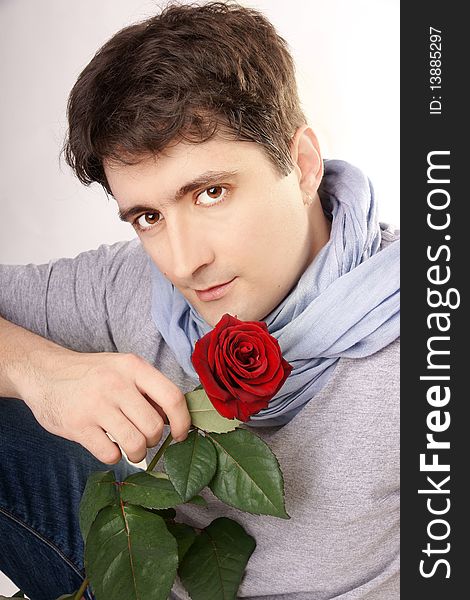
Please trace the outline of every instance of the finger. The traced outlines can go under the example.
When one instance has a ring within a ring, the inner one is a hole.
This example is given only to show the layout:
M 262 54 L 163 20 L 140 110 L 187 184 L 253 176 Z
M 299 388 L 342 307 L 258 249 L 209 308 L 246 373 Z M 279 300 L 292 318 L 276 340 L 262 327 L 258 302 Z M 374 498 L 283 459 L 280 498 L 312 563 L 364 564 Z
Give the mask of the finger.
M 114 438 L 126 455 L 130 462 L 137 463 L 142 461 L 146 457 L 147 451 L 146 440 L 144 436 L 122 412 L 119 408 L 106 414 L 106 420 L 103 422 L 99 422 L 99 425 Z
M 147 448 L 156 446 L 161 439 L 164 427 L 164 422 L 159 410 L 154 407 L 151 403 L 136 390 L 133 396 L 127 395 L 125 399 L 118 404 L 123 413 L 143 435 L 146 439 L 146 444 Z
M 116 464 L 121 460 L 122 455 L 118 445 L 111 440 L 109 438 L 101 427 L 97 426 L 90 426 L 79 435 L 75 440 L 83 446 L 100 461 L 107 464 Z
M 148 363 L 143 363 L 135 374 L 135 382 L 140 392 L 147 395 L 162 408 L 168 418 L 173 438 L 178 441 L 186 440 L 191 423 L 191 418 L 187 406 L 185 398 L 181 390 L 166 377 Z
M 162 419 L 164 424 L 168 424 L 168 417 L 160 406 L 150 398 L 147 394 L 143 394 L 149 404 L 158 412 Z

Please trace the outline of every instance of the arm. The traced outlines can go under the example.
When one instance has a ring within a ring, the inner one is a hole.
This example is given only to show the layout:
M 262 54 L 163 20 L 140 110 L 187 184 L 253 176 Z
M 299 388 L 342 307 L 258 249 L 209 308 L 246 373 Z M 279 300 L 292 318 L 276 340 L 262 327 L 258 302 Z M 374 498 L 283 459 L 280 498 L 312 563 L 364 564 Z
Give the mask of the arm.
M 104 245 L 95 250 L 84 252 L 73 258 L 64 258 L 40 265 L 0 265 L 0 315 L 6 319 L 65 347 L 79 351 L 117 351 L 109 326 L 108 288 L 113 285 L 116 274 L 132 253 L 128 252 L 129 243 L 119 243 L 111 246 Z M 124 287 L 121 297 L 127 292 Z

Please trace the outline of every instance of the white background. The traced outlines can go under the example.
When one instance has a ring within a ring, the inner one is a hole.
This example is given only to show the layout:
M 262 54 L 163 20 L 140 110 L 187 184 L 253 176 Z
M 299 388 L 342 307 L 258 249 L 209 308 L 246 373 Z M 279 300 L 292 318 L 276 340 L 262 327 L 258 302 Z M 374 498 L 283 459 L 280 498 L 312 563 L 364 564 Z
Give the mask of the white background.
M 39 263 L 63 256 L 74 256 L 81 251 L 135 236 L 130 225 L 119 222 L 114 200 L 108 200 L 99 186 L 83 187 L 73 176 L 59 156 L 66 128 L 65 112 L 67 96 L 78 75 L 99 47 L 117 30 L 156 12 L 161 3 L 146 0 L 0 0 L 0 261 L 4 263 Z M 379 203 L 380 219 L 399 225 L 399 0 L 259 0 L 241 3 L 263 10 L 290 45 L 297 67 L 300 95 L 307 118 L 320 139 L 324 157 L 345 159 L 362 168 L 372 180 Z M 0 572 L 0 593 L 8 593 L 17 588 L 5 586 Z

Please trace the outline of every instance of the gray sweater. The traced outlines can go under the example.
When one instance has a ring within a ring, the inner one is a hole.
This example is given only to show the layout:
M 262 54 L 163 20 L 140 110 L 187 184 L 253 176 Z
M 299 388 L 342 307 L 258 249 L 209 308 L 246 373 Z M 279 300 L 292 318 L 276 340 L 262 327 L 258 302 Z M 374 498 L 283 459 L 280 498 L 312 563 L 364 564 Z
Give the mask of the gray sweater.
M 250 515 L 228 507 L 207 491 L 208 507 L 184 506 L 177 511 L 181 520 L 202 528 L 220 515 L 236 519 L 255 539 L 257 546 L 249 561 L 239 592 L 239 598 L 266 600 L 392 600 L 399 598 L 399 340 L 371 356 L 363 359 L 341 359 L 326 387 L 288 424 L 280 428 L 262 428 L 255 430 L 270 446 L 278 458 L 285 478 L 286 506 L 290 520 Z M 187 393 L 194 385 L 185 375 L 172 352 L 161 338 L 151 318 L 150 273 L 148 259 L 137 239 L 82 253 L 73 259 L 60 259 L 44 265 L 0 266 L 0 314 L 7 319 L 69 348 L 79 351 L 114 351 L 139 353 Z M 171 596 L 173 600 L 188 599 L 177 580 Z M 149 450 L 148 461 L 155 452 Z

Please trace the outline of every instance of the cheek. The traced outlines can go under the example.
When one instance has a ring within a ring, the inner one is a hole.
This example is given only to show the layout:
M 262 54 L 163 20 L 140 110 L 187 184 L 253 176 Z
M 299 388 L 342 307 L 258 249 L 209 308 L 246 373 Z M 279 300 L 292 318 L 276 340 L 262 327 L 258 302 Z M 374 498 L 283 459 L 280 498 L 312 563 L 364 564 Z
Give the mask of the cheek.
M 145 239 L 145 235 L 144 237 L 140 237 L 141 242 L 144 249 L 153 262 L 164 275 L 168 270 L 168 259 L 165 250 L 159 247 L 157 248 L 155 244 L 152 244 L 151 240 Z
M 279 214 L 268 213 L 264 212 L 248 220 L 245 226 L 240 228 L 238 237 L 240 245 L 244 247 L 247 252 L 251 252 L 255 256 L 263 256 L 280 253 L 285 239 L 291 237 L 290 230 L 290 223 L 287 223 Z
M 236 226 L 227 227 L 223 236 L 219 238 L 217 246 L 220 251 L 220 256 L 226 257 L 228 261 L 232 260 L 238 267 L 245 266 L 249 268 L 249 272 L 257 279 L 265 279 L 269 274 L 273 265 L 283 269 L 288 261 L 292 250 L 292 225 L 289 221 L 286 231 L 285 219 L 280 217 L 279 212 L 275 214 L 271 212 L 259 211 L 258 215 L 253 213 L 242 219 L 238 219 Z
M 253 215 L 244 215 L 234 210 L 234 214 L 228 218 L 220 225 L 214 228 L 208 233 L 207 238 L 213 246 L 216 255 L 222 256 L 229 260 L 231 256 L 235 258 L 250 255 L 255 247 L 259 246 L 260 240 L 260 232 L 257 223 L 257 218 Z

